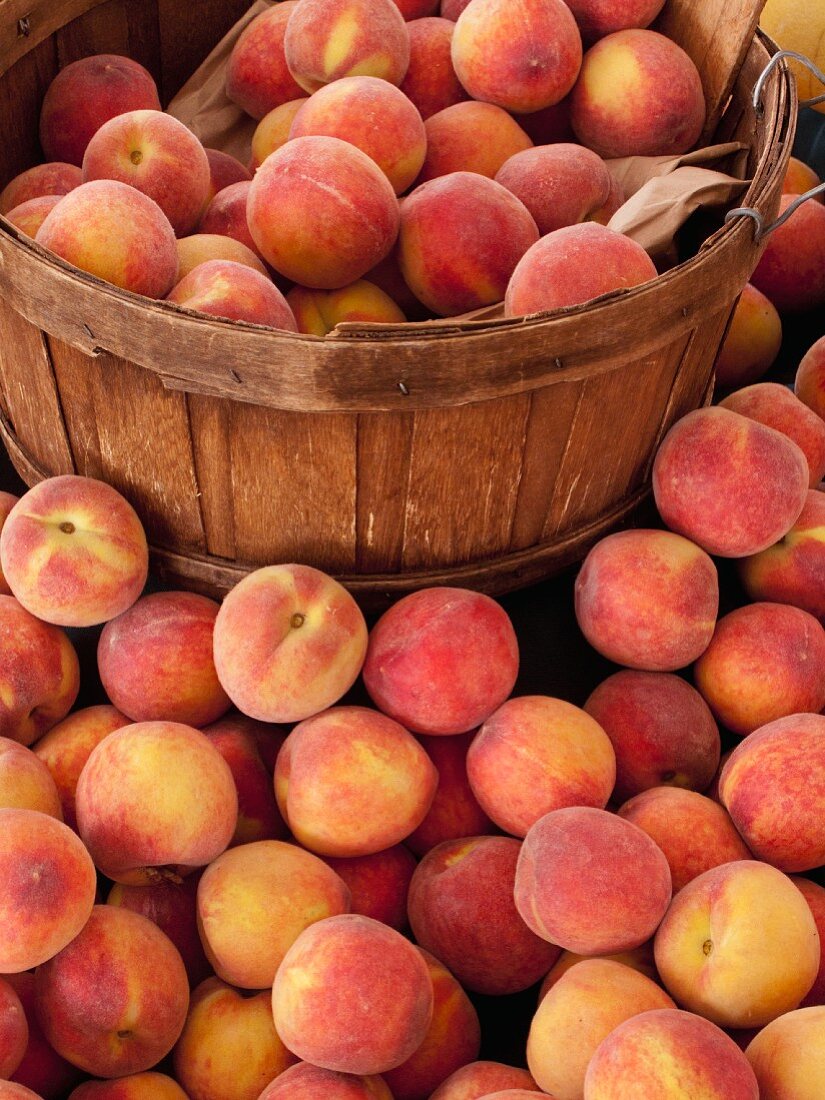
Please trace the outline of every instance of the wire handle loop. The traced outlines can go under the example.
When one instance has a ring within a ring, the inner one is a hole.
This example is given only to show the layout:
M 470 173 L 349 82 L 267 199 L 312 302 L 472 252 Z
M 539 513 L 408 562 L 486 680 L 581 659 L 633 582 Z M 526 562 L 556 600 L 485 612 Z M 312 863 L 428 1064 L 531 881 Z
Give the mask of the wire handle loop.
M 821 83 L 825 84 L 825 75 L 810 58 L 796 51 L 790 50 L 780 50 L 772 57 L 757 81 L 753 92 L 753 106 L 760 116 L 764 111 L 762 96 L 767 79 L 779 63 L 785 59 L 793 59 L 805 66 Z M 810 107 L 825 102 L 825 93 L 800 102 L 799 107 Z
M 742 207 L 733 209 L 727 212 L 724 219 L 726 223 L 738 216 L 746 216 L 752 218 L 756 224 L 754 239 L 757 243 L 767 237 L 788 220 L 801 205 L 821 194 L 825 195 L 825 181 L 796 198 L 773 222 L 766 226 L 761 212 L 752 207 Z

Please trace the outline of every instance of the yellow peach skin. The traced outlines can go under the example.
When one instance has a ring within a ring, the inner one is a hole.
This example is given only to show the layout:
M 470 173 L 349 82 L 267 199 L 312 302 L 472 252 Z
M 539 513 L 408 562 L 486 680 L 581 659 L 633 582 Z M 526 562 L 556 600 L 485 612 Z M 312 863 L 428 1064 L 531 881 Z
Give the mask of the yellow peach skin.
M 62 821 L 63 817 L 61 803 L 56 784 L 47 766 L 29 749 L 17 742 L 0 736 L 0 806 L 34 810 L 47 814 Z
M 743 290 L 732 316 L 729 327 L 715 363 L 715 373 L 718 386 L 724 389 L 732 389 L 757 382 L 773 364 L 780 350 L 782 339 L 782 323 L 778 312 L 772 302 L 749 282 Z
M 273 109 L 261 119 L 252 137 L 251 148 L 250 170 L 255 173 L 270 154 L 274 152 L 289 140 L 292 123 L 296 115 L 304 104 L 308 101 L 308 97 L 298 97 Z
M 70 1095 L 68 1100 L 188 1100 L 187 1095 L 176 1081 L 162 1073 L 148 1071 L 142 1073 L 129 1075 L 113 1080 L 88 1081 L 76 1088 Z
M 655 981 L 658 979 L 653 953 L 653 941 L 649 940 L 638 948 L 601 957 L 601 958 L 620 963 Z M 540 986 L 538 998 L 539 1003 L 568 970 L 587 957 L 564 950 L 548 973 Z
M 263 263 L 253 251 L 241 242 L 225 235 L 206 233 L 197 233 L 177 241 L 179 260 L 178 282 L 198 266 L 210 260 L 229 260 L 249 266 L 263 275 L 267 275 L 267 271 Z
M 533 1080 L 527 1070 L 492 1061 L 485 1060 L 471 1063 L 451 1075 L 432 1095 L 431 1100 L 476 1100 L 480 1097 L 508 1089 L 519 1089 L 534 1095 L 542 1092 Z
M 380 288 L 365 280 L 359 280 L 347 286 L 333 291 L 312 290 L 302 287 L 294 287 L 287 293 L 287 301 L 296 317 L 299 332 L 324 337 L 340 323 L 362 322 L 396 324 L 403 323 L 406 319 L 399 306 Z
M 825 1007 L 815 1006 L 788 1012 L 763 1028 L 749 1044 L 745 1052 L 758 1080 L 760 1100 L 820 1100 L 825 1093 Z

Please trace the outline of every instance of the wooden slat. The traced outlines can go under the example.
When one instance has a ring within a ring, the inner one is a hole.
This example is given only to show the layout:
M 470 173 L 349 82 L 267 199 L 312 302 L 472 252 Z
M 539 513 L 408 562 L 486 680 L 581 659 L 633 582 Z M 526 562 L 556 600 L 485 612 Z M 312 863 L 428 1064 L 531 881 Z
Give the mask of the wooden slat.
M 100 53 L 114 53 L 129 57 L 148 68 L 157 79 L 160 75 L 160 55 L 157 13 L 157 0 L 107 0 L 69 23 L 55 33 L 60 67 L 87 56 Z
M 245 12 L 251 5 L 251 0 L 198 0 L 196 6 L 181 0 L 157 0 L 163 77 L 163 102 L 167 104 L 218 41 Z
M 230 403 L 216 399 L 192 395 L 187 400 L 191 429 L 197 484 L 208 552 L 219 557 L 234 558 L 236 551 L 235 539 L 230 433 L 232 420 Z
M 43 160 L 39 142 L 39 119 L 43 95 L 58 70 L 54 40 L 48 40 L 30 52 L 0 79 L 0 134 L 2 138 L 3 155 L 0 159 L 0 186 L 5 186 L 15 175 Z
M 414 417 L 413 413 L 366 414 L 358 417 L 357 526 L 357 569 L 369 573 L 391 573 L 400 570 L 403 556 L 405 502 L 410 475 L 410 462 Z

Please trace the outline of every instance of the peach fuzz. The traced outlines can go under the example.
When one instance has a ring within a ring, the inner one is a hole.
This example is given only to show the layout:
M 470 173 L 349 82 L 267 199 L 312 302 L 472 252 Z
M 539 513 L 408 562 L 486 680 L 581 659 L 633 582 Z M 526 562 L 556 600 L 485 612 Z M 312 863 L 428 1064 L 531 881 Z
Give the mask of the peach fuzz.
M 714 867 L 738 860 L 748 860 L 753 857 L 737 831 L 728 813 L 717 802 L 696 792 L 672 787 L 657 787 L 644 791 L 623 804 L 618 812 L 619 816 L 637 825 L 651 837 L 665 854 L 670 868 L 674 894 L 699 875 Z
M 284 48 L 284 39 L 288 20 L 297 7 L 297 0 L 283 0 L 255 17 L 244 28 L 233 47 L 226 66 L 226 96 L 254 119 L 260 120 L 275 108 L 302 95 L 304 90 L 295 80 L 287 65 Z
M 55 782 L 47 766 L 33 752 L 16 741 L 0 736 L 0 807 L 34 810 L 52 816 L 59 821 L 63 820 L 61 801 Z
M 61 629 L 42 622 L 27 611 L 11 596 L 0 595 L 0 735 L 29 746 L 64 717 L 74 704 L 80 687 L 78 658 L 69 638 Z
M 809 469 L 809 488 L 815 488 L 825 475 L 825 422 L 802 402 L 785 386 L 778 383 L 762 382 L 738 390 L 723 400 L 720 406 L 732 410 L 785 434 L 798 445 L 805 455 Z
M 419 735 L 418 739 L 438 770 L 438 783 L 435 796 L 427 814 L 419 826 L 405 840 L 405 845 L 420 857 L 443 841 L 486 835 L 495 831 L 493 824 L 480 806 L 472 791 L 467 774 L 466 757 L 474 732 L 446 737 Z
M 719 722 L 733 733 L 743 736 L 776 719 L 802 712 L 816 713 L 825 708 L 825 630 L 816 618 L 801 609 L 787 605 L 764 602 L 748 604 L 731 612 L 719 620 L 711 642 L 694 667 L 694 682 Z
M 79 777 L 76 793 L 76 809 L 79 831 L 99 870 L 114 881 L 137 885 L 150 883 L 208 864 L 225 850 L 236 828 L 237 796 L 230 769 L 206 737 L 192 727 L 172 722 L 142 722 L 116 730 L 93 750 Z
M 527 1045 L 527 1060 L 530 1071 L 540 1087 L 560 1100 L 582 1100 L 587 1067 L 597 1047 L 617 1027 L 626 1020 L 642 1012 L 676 1007 L 671 998 L 651 979 L 615 961 L 603 959 L 585 959 L 567 972 L 542 999 L 531 1023 Z
M 403 16 L 393 0 L 302 0 L 300 7 L 291 14 L 287 24 L 284 40 L 285 57 L 289 69 L 300 87 L 311 93 L 323 86 L 345 77 L 366 75 L 381 78 L 396 86 L 400 84 L 408 68 L 410 52 L 409 36 Z
M 197 234 L 226 236 L 243 244 L 260 259 L 260 254 L 248 226 L 247 217 L 247 206 L 252 180 L 232 184 L 217 193 L 208 205 L 201 218 L 197 228 Z
M 517 678 L 519 658 L 518 643 L 512 623 L 503 608 L 489 596 L 461 588 L 435 587 L 420 590 L 399 600 L 379 618 L 371 632 L 363 674 L 365 687 L 376 706 L 414 732 L 441 735 L 464 733 L 477 727 L 509 697 Z
M 179 262 L 178 282 L 182 281 L 195 267 L 212 260 L 228 260 L 248 266 L 263 275 L 268 275 L 267 269 L 256 253 L 243 243 L 227 235 L 204 233 L 199 233 L 177 240 Z
M 668 672 L 687 666 L 704 652 L 713 635 L 719 604 L 719 588 L 716 568 L 710 557 L 694 543 L 672 532 L 650 529 L 619 531 L 600 540 L 588 553 L 575 581 L 575 612 L 580 629 L 592 646 L 608 659 L 637 670 Z
M 8 515 L 20 498 L 10 493 L 4 491 L 0 491 L 0 532 L 2 532 L 2 528 Z M 9 588 L 2 571 L 2 565 L 0 565 L 0 595 L 11 595 L 11 589 Z
M 63 949 L 83 928 L 92 910 L 96 888 L 95 870 L 88 852 L 70 829 L 53 817 L 29 809 L 0 808 L 0 880 L 4 884 L 0 902 L 0 974 L 18 973 L 42 964 Z
M 808 493 L 802 512 L 794 525 L 779 542 L 758 554 L 737 563 L 740 580 L 751 600 L 789 604 L 807 611 L 825 624 L 825 494 L 813 490 Z
M 825 1007 L 816 1006 L 794 1010 L 771 1022 L 756 1035 L 746 1048 L 745 1054 L 753 1069 L 759 1086 L 759 1097 L 763 1100 L 819 1100 L 825 1092 Z
M 20 1000 L 27 1018 L 29 1035 L 25 1054 L 13 1076 L 16 1083 L 32 1090 L 40 1100 L 63 1100 L 82 1077 L 82 1071 L 65 1060 L 47 1042 L 37 1019 L 35 1000 L 35 971 L 24 971 L 18 974 L 8 975 L 4 978 L 14 989 Z
M 236 158 L 220 150 L 204 147 L 210 169 L 210 185 L 206 202 L 211 202 L 215 195 L 227 187 L 239 182 L 251 180 L 252 172 Z
M 290 332 L 298 331 L 295 318 L 282 293 L 267 276 L 247 265 L 228 260 L 215 259 L 199 264 L 176 285 L 167 297 L 168 301 L 190 310 L 233 321 L 242 321 Z
M 23 1059 L 28 1045 L 29 1033 L 26 1016 L 18 994 L 9 982 L 0 977 L 0 1080 L 6 1080 L 14 1074 Z
M 7 216 L 9 212 L 27 201 L 50 196 L 64 195 L 79 186 L 83 181 L 81 169 L 74 165 L 60 162 L 48 162 L 31 168 L 14 177 L 0 193 L 0 214 Z
M 513 835 L 523 837 L 538 819 L 552 810 L 575 805 L 605 807 L 615 786 L 616 758 L 610 739 L 597 722 L 582 710 L 565 701 L 544 696 L 524 696 L 508 700 L 486 720 L 471 744 L 466 763 L 470 786 L 481 807 L 500 828 Z
M 476 1100 L 491 1093 L 508 1089 L 519 1089 L 533 1096 L 541 1091 L 527 1070 L 488 1060 L 483 1060 L 468 1064 L 455 1072 L 436 1089 L 429 1100 Z
M 415 19 L 408 24 L 410 43 L 410 60 L 408 69 L 400 88 L 416 107 L 424 120 L 436 113 L 456 103 L 466 100 L 468 95 L 455 74 L 451 57 L 451 47 L 454 25 L 453 21 L 436 16 L 429 16 Z
M 42 1098 L 24 1086 L 12 1081 L 6 1081 L 0 1080 L 0 1100 L 42 1100 Z
M 33 752 L 47 767 L 55 783 L 61 803 L 62 817 L 66 824 L 76 831 L 75 795 L 78 778 L 92 750 L 110 733 L 130 723 L 129 719 L 111 706 L 101 705 L 77 710 L 53 727 L 33 745 Z
M 825 303 L 825 205 L 808 200 L 796 210 L 789 219 L 771 233 L 758 264 L 751 277 L 751 282 L 769 298 L 780 313 L 797 313 L 821 308 Z M 786 193 L 780 200 L 779 213 L 783 214 L 798 197 Z
M 673 41 L 656 32 L 644 29 L 629 29 L 615 32 L 601 39 L 585 54 L 579 77 L 571 96 L 571 123 L 579 141 L 605 158 L 632 156 L 655 156 L 685 153 L 695 145 L 704 126 L 706 109 L 701 80 L 695 64 L 684 50 Z
M 214 657 L 220 682 L 238 709 L 248 716 L 266 722 L 298 722 L 336 703 L 354 683 L 363 665 L 367 644 L 367 628 L 363 615 L 351 595 L 337 581 L 313 567 L 297 564 L 284 564 L 257 569 L 236 585 L 223 601 L 215 624 Z
M 417 741 L 396 721 L 372 709 L 336 706 L 297 725 L 288 737 L 277 758 L 275 770 L 275 794 L 286 823 L 299 843 L 322 856 L 351 857 L 373 854 L 400 842 L 421 823 L 434 797 L 437 781 L 436 769 Z
M 251 995 L 240 992 L 215 977 L 210 977 L 193 990 L 185 1026 L 172 1052 L 175 1078 L 186 1091 L 184 1095 L 202 1100 L 225 1100 L 229 1097 L 254 1100 L 269 1083 L 297 1060 L 285 1047 L 274 1028 L 269 988 Z
M 782 343 L 782 323 L 778 312 L 772 302 L 752 284 L 748 282 L 740 295 L 714 366 L 717 386 L 727 390 L 749 385 L 758 381 L 767 371 L 775 361 Z
M 670 904 L 672 888 L 669 867 L 665 855 L 649 836 L 635 825 L 603 810 L 587 807 L 560 808 L 544 816 L 528 831 L 519 857 L 515 881 L 515 903 L 523 919 L 535 933 L 565 949 L 583 955 L 610 954 L 638 947 L 653 935 Z
M 658 273 L 653 262 L 641 246 L 629 238 L 595 222 L 588 222 L 559 229 L 542 237 L 522 257 L 512 274 L 504 298 L 506 316 L 518 316 L 579 305 L 613 292 L 631 288 L 655 279 Z
M 249 843 L 230 849 L 211 863 L 201 875 L 197 893 L 198 928 L 208 958 L 219 978 L 242 989 L 263 989 L 271 986 L 278 968 L 287 952 L 302 931 L 317 920 L 350 912 L 350 892 L 342 879 L 320 859 L 294 845 L 272 840 Z
M 261 119 L 253 134 L 251 145 L 250 170 L 254 174 L 268 156 L 288 141 L 293 120 L 303 105 L 308 101 L 308 97 L 300 96 L 273 109 Z
M 675 422 L 660 445 L 653 464 L 653 493 L 661 518 L 668 527 L 692 540 L 709 553 L 723 557 L 743 557 L 755 554 L 780 540 L 797 520 L 807 497 L 809 470 L 802 450 L 785 435 L 727 409 L 717 407 L 697 409 Z
M 429 116 L 425 121 L 427 152 L 417 183 L 421 183 L 456 172 L 472 172 L 492 179 L 507 160 L 516 153 L 533 147 L 533 142 L 515 119 L 503 109 L 492 104 L 468 100 L 450 105 Z
M 820 944 L 825 943 L 825 888 L 810 879 L 798 876 L 790 876 L 791 880 L 806 900 L 814 918 L 820 938 Z M 817 977 L 813 985 L 800 1004 L 800 1008 L 821 1005 L 825 1005 L 825 951 L 821 950 L 820 965 Z
M 110 54 L 99 54 L 83 58 L 64 67 L 53 80 L 44 97 L 39 126 L 41 144 L 47 160 L 68 162 L 80 167 L 89 142 L 102 125 L 116 116 L 136 110 L 161 110 L 157 87 L 150 73 L 141 65 L 126 57 Z
M 8 221 L 28 237 L 34 239 L 46 218 L 64 196 L 60 195 L 49 195 L 29 200 L 13 208 L 5 216 Z
M 113 1077 L 142 1072 L 155 1066 L 171 1049 L 183 1029 L 189 1001 L 189 985 L 181 956 L 166 935 L 151 921 L 125 909 L 98 904 L 81 931 L 66 948 L 38 968 L 35 978 L 37 1013 L 47 1039 L 59 1054 L 95 1077 Z
M 115 488 L 99 480 L 70 474 L 46 479 L 27 492 L 9 514 L 0 534 L 0 554 L 6 579 L 19 602 L 39 619 L 61 626 L 88 626 L 103 623 L 122 613 L 136 601 L 145 585 L 148 569 L 148 551 L 145 533 L 135 510 Z
M 825 754 L 825 716 L 812 713 L 797 713 L 766 724 L 745 739 L 731 754 L 720 777 L 719 794 L 736 827 L 756 857 L 787 872 L 807 871 L 825 864 L 825 774 L 822 761 Z
M 326 1100 L 394 1100 L 381 1076 L 364 1076 L 340 1073 L 315 1066 L 302 1061 L 275 1078 L 256 1100 L 317 1100 L 321 1096 Z
M 799 195 L 815 188 L 822 182 L 816 172 L 807 164 L 798 158 L 790 156 L 782 187 L 783 193 L 787 193 Z M 820 202 L 825 202 L 825 198 L 821 194 L 815 197 Z M 0 206 L 2 201 L 0 196 Z
M 738 861 L 713 868 L 694 879 L 677 894 L 657 932 L 654 943 L 656 965 L 666 989 L 679 1004 L 725 1028 L 760 1027 L 798 1005 L 813 984 L 819 969 L 820 943 L 813 915 L 804 897 L 787 876 L 768 864 L 754 861 Z
M 702 791 L 712 782 L 720 757 L 720 734 L 710 710 L 696 689 L 680 677 L 669 673 L 655 673 L 623 669 L 609 677 L 595 688 L 584 704 L 584 708 L 607 733 L 615 750 L 617 777 L 613 794 L 615 799 L 623 801 L 649 788 L 670 785 Z
M 745 1056 L 732 1039 L 712 1023 L 695 1014 L 675 1009 L 658 1009 L 637 1015 L 619 1025 L 598 1047 L 587 1070 L 583 1094 L 584 1100 L 619 1100 L 626 1096 L 673 1098 L 701 1097 L 705 1100 L 759 1100 L 760 1095 L 755 1076 Z
M 421 185 L 402 201 L 398 256 L 402 273 L 411 290 L 424 305 L 440 316 L 451 316 L 501 301 L 515 267 L 527 251 L 538 239 L 538 228 L 524 204 L 498 183 L 473 172 L 455 172 Z
M 407 927 L 407 899 L 409 884 L 418 862 L 405 845 L 398 844 L 379 852 L 359 857 L 343 858 L 327 857 L 323 860 L 343 881 L 350 891 L 352 912 L 373 918 L 402 933 Z
M 290 948 L 278 970 L 272 992 L 272 1006 L 276 1029 L 287 1047 L 300 1058 L 322 1068 L 363 1075 L 379 1074 L 402 1064 L 420 1047 L 428 1032 L 433 1014 L 434 994 L 428 967 L 419 951 L 399 933 L 367 917 L 351 914 L 326 918 L 305 929 Z
M 83 159 L 83 182 L 105 179 L 117 180 L 134 188 L 154 200 L 167 217 L 178 237 L 193 232 L 207 204 L 211 188 L 211 170 L 203 145 L 186 126 L 174 117 L 159 111 L 135 111 L 119 115 L 102 126 L 90 141 Z
M 383 1076 L 395 1100 L 429 1100 L 434 1090 L 455 1071 L 478 1057 L 481 1039 L 481 1030 L 477 1012 L 470 999 L 450 971 L 430 953 L 419 949 L 427 966 L 433 987 L 434 1002 L 432 1021 L 423 1042 L 411 1056 L 399 1066 L 384 1072 Z
M 444 842 L 426 854 L 417 868 L 410 885 L 408 904 L 410 923 L 417 942 L 443 962 L 467 990 L 488 995 L 501 995 L 525 990 L 543 976 L 557 959 L 559 948 L 545 941 L 528 928 L 517 912 L 513 897 L 513 888 L 520 845 L 516 839 L 508 837 L 476 837 Z
M 522 151 L 509 158 L 494 178 L 519 198 L 533 215 L 541 235 L 587 220 L 607 203 L 611 189 L 611 177 L 603 160 L 593 152 L 575 144 L 561 143 L 554 145 L 545 145 Z
M 147 1071 L 111 1080 L 90 1080 L 77 1087 L 69 1096 L 67 1100 L 189 1100 L 182 1089 L 171 1077 L 158 1072 Z
M 339 323 L 375 323 L 398 324 L 406 320 L 405 315 L 391 297 L 374 284 L 364 280 L 359 280 L 347 286 L 334 291 L 314 290 L 303 287 L 294 287 L 287 293 L 287 302 L 292 310 L 300 332 L 322 337 L 333 331 Z
M 584 41 L 589 44 L 617 31 L 636 28 L 641 29 L 648 27 L 654 20 L 664 5 L 664 0 L 569 0 L 568 4 L 579 28 Z
M 219 607 L 215 601 L 194 593 L 170 591 L 148 594 L 104 627 L 97 648 L 97 664 L 103 687 L 114 706 L 134 722 L 161 720 L 180 722 L 197 727 L 216 721 L 230 708 L 230 701 L 218 682 L 213 659 L 213 630 Z
M 794 392 L 798 398 L 825 421 L 825 335 L 810 347 L 803 357 L 796 372 L 794 384 Z
M 112 180 L 100 180 L 82 184 L 71 192 L 48 214 L 35 238 L 37 243 L 78 269 L 123 289 L 155 299 L 163 299 L 176 281 L 178 266 L 175 233 L 165 214 L 152 199 L 124 183 Z
M 637 948 L 624 952 L 619 952 L 601 956 L 601 959 L 619 963 L 654 981 L 658 980 L 653 954 L 653 943 L 652 938 Z M 563 950 L 557 961 L 545 977 L 539 989 L 538 1002 L 540 1003 L 549 992 L 571 968 L 588 957 Z

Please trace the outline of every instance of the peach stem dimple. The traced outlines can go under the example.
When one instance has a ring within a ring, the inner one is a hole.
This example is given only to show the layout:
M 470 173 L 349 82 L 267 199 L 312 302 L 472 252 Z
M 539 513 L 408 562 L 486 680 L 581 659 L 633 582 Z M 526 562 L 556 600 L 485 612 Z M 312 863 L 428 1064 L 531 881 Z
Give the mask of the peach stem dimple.
M 60 531 L 66 534 L 73 534 L 76 530 L 75 525 L 69 521 L 63 521 L 59 526 Z
M 130 159 L 132 163 L 137 166 L 142 163 L 143 156 L 142 152 L 138 150 L 134 150 L 130 155 Z
M 293 629 L 298 629 L 305 623 L 305 615 L 299 612 L 296 612 L 291 616 L 290 625 Z
M 709 956 L 713 949 L 713 943 L 711 939 L 707 939 L 703 944 L 702 949 L 705 956 Z

